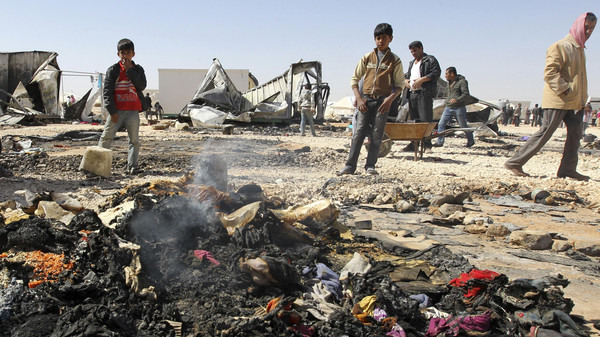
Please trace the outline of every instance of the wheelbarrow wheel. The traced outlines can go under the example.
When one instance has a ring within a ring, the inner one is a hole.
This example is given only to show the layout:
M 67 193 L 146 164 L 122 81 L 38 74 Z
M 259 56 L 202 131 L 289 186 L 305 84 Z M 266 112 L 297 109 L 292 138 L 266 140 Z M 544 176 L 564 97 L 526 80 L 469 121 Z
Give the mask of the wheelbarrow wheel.
M 384 157 L 388 154 L 390 153 L 392 146 L 393 142 L 387 134 L 388 133 L 384 133 L 382 138 L 382 142 L 379 151 L 378 156 L 379 158 Z M 368 151 L 370 143 L 368 144 L 364 144 L 364 147 L 366 151 Z

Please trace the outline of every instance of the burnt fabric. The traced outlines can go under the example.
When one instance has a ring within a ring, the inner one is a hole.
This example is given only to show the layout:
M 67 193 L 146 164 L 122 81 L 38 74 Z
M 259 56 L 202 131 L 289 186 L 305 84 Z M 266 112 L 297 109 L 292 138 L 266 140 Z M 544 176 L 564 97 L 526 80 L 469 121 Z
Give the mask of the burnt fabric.
M 483 286 L 479 285 L 472 286 L 468 286 L 468 281 L 475 279 L 480 280 L 490 281 L 501 275 L 489 270 L 484 270 L 472 269 L 469 273 L 465 273 L 461 274 L 461 276 L 450 281 L 449 284 L 456 287 L 463 287 L 467 286 L 468 288 L 467 293 L 463 296 L 468 297 L 472 297 L 477 295 L 483 290 Z
M 203 262 L 204 258 L 205 258 L 213 264 L 217 266 L 220 265 L 220 262 L 215 259 L 211 253 L 205 250 L 194 250 L 194 255 Z
M 432 318 L 427 332 L 425 336 L 434 337 L 443 333 L 446 336 L 458 336 L 461 331 L 470 332 L 479 332 L 484 333 L 491 330 L 491 320 L 490 313 L 487 312 L 481 315 L 476 315 L 452 317 L 452 316 L 446 319 L 440 318 Z
M 315 268 L 304 268 L 303 274 L 306 275 L 316 272 L 316 276 L 326 288 L 330 292 L 335 296 L 339 302 L 343 297 L 342 292 L 342 287 L 339 280 L 339 276 L 324 264 L 322 263 L 318 263 Z

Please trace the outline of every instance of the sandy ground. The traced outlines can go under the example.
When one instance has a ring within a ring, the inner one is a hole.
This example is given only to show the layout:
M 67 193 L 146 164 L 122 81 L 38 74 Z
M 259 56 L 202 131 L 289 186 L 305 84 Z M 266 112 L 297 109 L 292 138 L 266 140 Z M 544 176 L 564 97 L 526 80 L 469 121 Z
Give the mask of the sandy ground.
M 140 132 L 142 147 L 139 160 L 145 174 L 131 176 L 124 172 L 127 144 L 126 132 L 122 132 L 113 147 L 114 153 L 113 175 L 108 179 L 89 176 L 77 169 L 85 148 L 97 143 L 93 141 L 35 141 L 33 146 L 43 148 L 49 157 L 33 166 L 23 167 L 22 156 L 3 155 L 3 161 L 13 168 L 15 177 L 0 179 L 0 202 L 9 199 L 16 190 L 69 192 L 88 208 L 96 210 L 117 191 L 125 186 L 157 179 L 176 179 L 193 168 L 198 158 L 209 154 L 221 156 L 227 163 L 229 189 L 233 191 L 245 184 L 256 183 L 262 187 L 267 197 L 279 197 L 290 205 L 302 204 L 324 198 L 331 198 L 341 210 L 340 221 L 351 227 L 356 218 L 370 218 L 375 228 L 382 231 L 403 230 L 424 234 L 468 258 L 471 263 L 480 269 L 489 269 L 504 273 L 511 279 L 560 273 L 572 282 L 564 291 L 575 303 L 574 314 L 581 315 L 590 323 L 600 322 L 600 298 L 589 294 L 600 294 L 600 271 L 597 257 L 591 257 L 587 265 L 590 269 L 559 263 L 542 262 L 513 255 L 524 250 L 510 244 L 506 238 L 492 238 L 463 232 L 462 226 L 448 227 L 426 223 L 433 217 L 425 212 L 401 214 L 384 207 L 377 209 L 360 205 L 384 202 L 388 206 L 400 199 L 411 200 L 410 196 L 428 198 L 436 195 L 455 194 L 465 191 L 470 193 L 472 200 L 466 204 L 466 210 L 490 217 L 497 223 L 505 223 L 543 231 L 568 240 L 585 240 L 600 243 L 600 216 L 594 203 L 600 202 L 600 151 L 588 146 L 580 150 L 578 171 L 592 177 L 586 182 L 555 178 L 567 129 L 559 129 L 541 152 L 523 168 L 532 177 L 514 177 L 502 165 L 521 143 L 521 137 L 532 134 L 537 128 L 526 126 L 500 128 L 508 135 L 497 138 L 477 139 L 474 147 L 465 149 L 466 139 L 463 135 L 447 138 L 445 146 L 425 153 L 423 160 L 413 161 L 413 154 L 401 150 L 408 142 L 395 142 L 389 155 L 380 159 L 377 165 L 380 176 L 368 176 L 360 169 L 364 164 L 366 152 L 361 153 L 357 175 L 338 177 L 334 173 L 344 166 L 350 139 L 344 128 L 331 129 L 323 126 L 317 131 L 318 137 L 299 137 L 297 124 L 287 127 L 236 127 L 232 135 L 223 135 L 219 130 L 154 130 L 148 125 L 142 125 Z M 491 196 L 515 196 L 524 195 L 539 187 L 552 193 L 561 209 L 537 212 L 496 205 L 487 200 Z M 58 124 L 39 127 L 0 127 L 0 134 L 4 141 L 22 136 L 51 136 L 69 130 L 100 131 L 102 126 Z M 534 252 L 543 257 L 556 257 L 571 260 L 566 254 L 550 251 Z M 600 137 L 600 128 L 588 128 L 588 132 Z

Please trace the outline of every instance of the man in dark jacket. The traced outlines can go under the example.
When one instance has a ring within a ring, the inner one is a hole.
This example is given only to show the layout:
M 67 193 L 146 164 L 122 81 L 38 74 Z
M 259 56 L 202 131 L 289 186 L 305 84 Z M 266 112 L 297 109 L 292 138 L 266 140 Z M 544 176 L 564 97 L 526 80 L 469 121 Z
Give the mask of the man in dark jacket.
M 446 128 L 447 124 L 454 118 L 456 119 L 461 128 L 467 128 L 468 126 L 466 118 L 466 105 L 474 100 L 473 99 L 469 92 L 468 83 L 464 76 L 457 74 L 456 67 L 449 67 L 446 71 L 445 76 L 448 82 L 448 93 L 446 101 L 446 105 L 439 122 L 438 129 L 438 133 L 443 132 Z M 466 147 L 470 147 L 474 145 L 473 131 L 466 131 L 467 141 Z M 441 135 L 433 146 L 440 147 L 444 144 L 445 137 Z
M 436 58 L 423 52 L 423 46 L 421 41 L 415 41 L 409 44 L 409 49 L 414 59 L 409 63 L 408 70 L 405 74 L 405 85 L 408 89 L 406 93 L 408 98 L 409 110 L 412 119 L 419 122 L 433 122 L 433 98 L 435 97 L 437 89 L 437 81 L 442 71 Z M 408 151 L 413 151 L 412 142 L 403 150 Z M 426 147 L 431 149 L 431 139 L 424 142 Z

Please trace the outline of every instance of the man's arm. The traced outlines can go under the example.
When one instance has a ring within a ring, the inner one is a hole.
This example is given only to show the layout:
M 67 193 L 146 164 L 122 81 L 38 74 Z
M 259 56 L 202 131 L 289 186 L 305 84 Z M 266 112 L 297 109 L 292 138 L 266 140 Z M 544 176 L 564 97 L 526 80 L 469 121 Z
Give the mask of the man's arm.
M 135 87 L 138 92 L 145 90 L 147 83 L 144 70 L 140 65 L 136 64 L 135 65 L 135 66 L 127 70 L 126 72 L 129 79 Z
M 558 47 L 557 42 L 548 48 L 546 55 L 546 62 L 544 72 L 544 80 L 555 93 L 559 95 L 564 93 L 567 94 L 570 89 L 569 83 L 562 78 L 560 71 L 564 67 L 565 59 Z
M 355 106 L 362 112 L 367 112 L 366 101 L 359 91 L 359 81 L 364 75 L 366 71 L 366 65 L 368 61 L 368 57 L 369 53 L 363 56 L 359 62 L 356 67 L 353 75 L 351 79 L 351 87 L 353 91 L 355 98 Z
M 118 72 L 114 71 L 114 66 L 110 66 L 106 72 L 106 76 L 104 80 L 103 98 L 105 107 L 111 116 L 116 115 L 117 112 L 114 97 L 114 92 L 116 81 L 118 78 Z
M 460 84 L 461 95 L 457 98 L 456 99 L 457 102 L 464 103 L 468 99 L 470 95 L 468 85 L 468 83 L 466 79 L 463 79 Z

